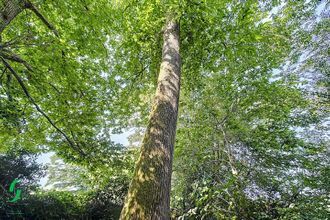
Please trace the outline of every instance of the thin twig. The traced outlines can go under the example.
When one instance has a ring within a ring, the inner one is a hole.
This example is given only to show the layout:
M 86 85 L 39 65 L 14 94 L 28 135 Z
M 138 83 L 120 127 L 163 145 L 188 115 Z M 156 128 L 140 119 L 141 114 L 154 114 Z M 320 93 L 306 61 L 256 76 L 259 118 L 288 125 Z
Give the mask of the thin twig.
M 0 77 L 0 82 L 1 84 L 1 80 L 5 73 L 7 69 L 7 67 L 5 67 Z

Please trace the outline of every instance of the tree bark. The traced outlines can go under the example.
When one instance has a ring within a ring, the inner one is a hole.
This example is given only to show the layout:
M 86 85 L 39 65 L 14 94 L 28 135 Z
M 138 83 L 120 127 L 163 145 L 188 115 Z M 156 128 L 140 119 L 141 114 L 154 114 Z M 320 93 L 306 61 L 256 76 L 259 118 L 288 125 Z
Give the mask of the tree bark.
M 32 11 L 53 33 L 57 36 L 59 36 L 57 31 L 53 25 L 44 17 L 30 0 L 1 0 L 3 1 L 2 6 L 0 3 L 0 35 L 1 35 L 4 29 L 9 25 L 11 21 L 15 19 L 23 10 L 28 9 Z
M 120 220 L 165 220 L 170 219 L 170 194 L 171 184 L 172 164 L 176 130 L 180 85 L 181 63 L 179 51 L 179 24 L 174 20 L 169 19 L 164 30 L 164 38 L 162 56 L 162 60 L 158 80 L 158 84 L 152 110 L 150 114 L 149 123 L 142 143 L 140 156 L 137 162 L 133 179 L 130 185 L 129 189 L 121 215 Z
M 26 9 L 25 2 L 24 0 L 3 0 L 3 2 L 4 3 L 0 4 L 0 34 L 2 33 L 4 29 L 8 26 L 13 19 L 25 9 Z

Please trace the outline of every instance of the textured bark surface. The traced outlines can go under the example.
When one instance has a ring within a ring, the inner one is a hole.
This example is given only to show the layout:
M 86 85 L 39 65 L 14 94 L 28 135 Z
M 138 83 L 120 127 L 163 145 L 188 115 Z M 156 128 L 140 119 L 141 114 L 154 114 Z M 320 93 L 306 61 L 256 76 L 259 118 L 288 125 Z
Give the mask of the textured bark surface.
M 19 15 L 23 10 L 28 9 L 32 11 L 53 33 L 57 36 L 59 36 L 59 35 L 57 31 L 53 25 L 44 17 L 30 0 L 0 0 L 4 2 L 0 3 L 0 36 L 3 31 L 10 23 L 13 19 Z
M 4 1 L 0 4 L 0 35 L 3 31 L 10 23 L 15 17 L 25 9 L 26 9 L 26 5 L 24 0 L 0 0 L 0 1 Z
M 175 139 L 180 87 L 180 79 L 181 63 L 179 51 L 179 26 L 175 21 L 169 20 L 166 25 L 164 32 L 164 39 L 162 55 L 162 60 L 158 80 L 158 84 L 155 98 L 147 129 L 142 143 L 140 156 L 136 165 L 135 171 L 121 215 L 120 220 L 156 220 L 160 219 L 165 220 L 170 219 L 170 196 L 173 152 Z

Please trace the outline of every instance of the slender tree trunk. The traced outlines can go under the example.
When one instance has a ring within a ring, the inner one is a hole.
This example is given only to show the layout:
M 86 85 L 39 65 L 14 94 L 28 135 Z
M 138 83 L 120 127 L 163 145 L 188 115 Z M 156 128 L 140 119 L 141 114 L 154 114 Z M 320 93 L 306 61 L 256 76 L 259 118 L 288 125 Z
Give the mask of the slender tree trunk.
M 174 20 L 168 20 L 164 32 L 164 39 L 162 55 L 162 60 L 158 80 L 158 84 L 155 98 L 147 129 L 142 143 L 140 156 L 136 165 L 134 176 L 129 188 L 128 194 L 120 218 L 122 220 L 165 220 L 170 219 L 170 196 L 173 152 L 175 139 L 180 87 L 180 81 L 181 63 L 179 51 L 179 24 Z

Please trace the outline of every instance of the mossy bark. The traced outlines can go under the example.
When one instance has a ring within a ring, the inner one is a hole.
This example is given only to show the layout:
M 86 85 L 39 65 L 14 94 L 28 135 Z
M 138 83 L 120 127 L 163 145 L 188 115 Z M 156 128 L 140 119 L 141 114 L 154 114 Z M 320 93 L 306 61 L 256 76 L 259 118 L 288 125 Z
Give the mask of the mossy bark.
M 134 176 L 129 188 L 128 194 L 120 218 L 122 220 L 162 220 L 170 219 L 170 196 L 173 152 L 175 139 L 180 87 L 180 81 L 181 63 L 179 51 L 179 24 L 174 20 L 168 20 L 164 32 L 164 39 L 162 55 L 162 60 L 158 80 L 158 84 L 151 114 L 150 115 L 149 123 L 142 143 L 140 156 L 136 165 Z

